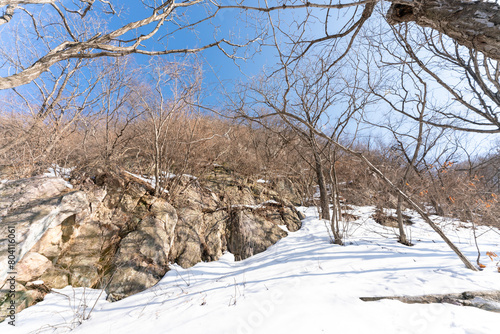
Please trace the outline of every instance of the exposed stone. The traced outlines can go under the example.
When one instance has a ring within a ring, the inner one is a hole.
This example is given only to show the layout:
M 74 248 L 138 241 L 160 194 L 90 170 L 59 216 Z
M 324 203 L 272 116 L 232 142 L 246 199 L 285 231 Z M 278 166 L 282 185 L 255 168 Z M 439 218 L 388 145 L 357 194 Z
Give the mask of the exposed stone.
M 305 219 L 306 217 L 301 211 L 295 210 L 298 219 L 301 220 Z
M 117 300 L 151 287 L 159 281 L 167 271 L 170 262 L 176 262 L 185 268 L 190 267 L 201 261 L 215 261 L 227 250 L 234 253 L 237 261 L 263 251 L 287 234 L 277 225 L 286 225 L 291 232 L 300 228 L 298 213 L 286 196 L 282 196 L 266 185 L 258 184 L 239 178 L 233 173 L 222 176 L 222 184 L 213 179 L 206 183 L 184 176 L 174 181 L 177 186 L 172 193 L 174 207 L 163 199 L 151 196 L 153 190 L 150 185 L 125 173 L 108 172 L 95 176 L 95 185 L 88 179 L 80 191 L 69 192 L 64 181 L 57 181 L 54 190 L 49 190 L 50 197 L 29 201 L 21 199 L 25 206 L 4 205 L 7 215 L 0 223 L 0 227 L 22 216 L 24 224 L 17 225 L 24 241 L 30 239 L 31 251 L 19 265 L 27 267 L 21 271 L 27 275 L 22 282 L 28 282 L 37 279 L 44 281 L 43 287 L 33 285 L 28 289 L 22 286 L 18 304 L 28 306 L 43 298 L 45 289 L 62 288 L 68 285 L 98 288 L 106 288 L 110 300 Z M 16 187 L 23 187 L 21 182 Z
M 10 180 L 0 184 L 0 216 L 5 216 L 10 211 L 12 211 L 31 202 L 44 198 L 49 198 L 60 195 L 64 191 L 68 191 L 68 184 L 62 178 L 49 178 L 42 176 L 35 177 L 16 180 Z
M 34 304 L 34 302 L 38 296 L 34 296 L 32 293 L 28 293 L 25 287 L 19 283 L 15 283 L 12 289 L 16 291 L 15 298 L 12 298 L 12 294 L 9 293 L 9 282 L 8 280 L 6 286 L 0 290 L 0 321 L 4 319 L 9 315 L 11 311 L 9 308 L 12 304 L 11 303 L 12 301 L 15 306 L 15 315 L 23 309 Z
M 115 284 L 107 291 L 108 295 L 107 300 L 112 301 L 117 301 L 122 299 L 130 295 L 130 294 L 142 291 L 154 285 L 158 282 L 160 278 L 154 276 L 147 272 L 138 271 L 131 262 L 130 264 L 122 264 L 124 266 L 117 269 L 117 274 L 120 278 L 120 281 L 114 279 Z
M 150 212 L 139 222 L 135 231 L 131 232 L 121 240 L 118 251 L 113 262 L 113 272 L 110 283 L 107 286 L 107 292 L 113 296 L 109 297 L 116 300 L 141 291 L 152 286 L 158 282 L 168 270 L 168 257 L 173 238 L 173 234 L 177 223 L 177 216 L 174 208 L 164 200 L 156 199 L 151 205 Z
M 284 179 L 279 182 L 282 196 L 266 184 L 252 182 L 239 177 L 234 173 L 219 168 L 203 182 L 201 187 L 196 181 L 186 185 L 176 202 L 179 220 L 175 233 L 175 240 L 170 259 L 185 268 L 192 266 L 201 261 L 210 261 L 217 260 L 226 249 L 237 250 L 236 259 L 243 259 L 264 250 L 287 234 L 276 225 L 286 225 L 291 232 L 299 229 L 301 224 L 298 214 L 288 197 L 290 197 L 288 191 L 294 187 Z M 243 220 L 251 225 L 248 229 L 240 229 L 238 223 L 233 222 L 235 215 L 227 213 L 235 211 L 246 210 L 248 217 Z M 205 198 L 200 198 L 200 194 L 204 194 Z M 207 205 L 200 205 L 200 203 L 210 203 Z M 211 192 L 206 191 L 211 188 Z
M 390 215 L 386 214 L 382 209 L 378 208 L 377 208 L 375 212 L 372 216 L 373 219 L 379 224 L 387 227 L 398 228 L 398 221 L 397 217 Z M 408 225 L 412 225 L 413 223 L 410 216 L 403 214 L 403 224 Z
M 295 209 L 296 208 L 292 206 L 290 207 L 284 207 L 282 210 L 281 215 L 283 220 L 289 231 L 294 232 L 300 229 L 301 225 L 301 219 L 302 219 L 299 212 Z
M 301 199 L 297 190 L 295 186 L 291 180 L 283 178 L 281 178 L 273 182 L 273 186 L 278 197 L 273 199 L 281 202 L 287 199 L 290 203 L 290 205 L 301 205 Z M 287 198 L 281 198 L 285 196 Z
M 43 274 L 39 279 L 52 288 L 60 289 L 66 287 L 69 283 L 69 271 L 58 268 L 53 267 L 46 270 Z
M 226 188 L 222 193 L 224 196 L 225 200 L 228 205 L 256 205 L 258 204 L 254 196 L 252 191 L 248 186 L 239 186 Z
M 39 253 L 51 260 L 59 256 L 61 252 L 62 240 L 62 229 L 61 224 L 52 228 L 48 229 L 39 241 L 35 245 L 31 250 L 32 251 Z
M 176 194 L 173 199 L 174 200 L 173 205 L 177 208 L 189 208 L 201 211 L 213 211 L 219 206 L 219 200 L 215 193 L 209 189 L 203 186 L 198 181 L 192 182 L 194 181 L 185 177 L 180 177 L 180 181 L 175 188 L 180 188 L 179 192 L 175 189 L 173 190 Z
M 210 214 L 206 214 L 203 216 L 204 224 L 204 239 L 201 245 L 201 250 L 202 252 L 201 257 L 203 261 L 214 261 L 218 259 L 227 248 L 226 224 L 228 219 L 228 215 L 226 211 L 217 211 Z
M 178 218 L 179 219 L 175 230 L 175 239 L 171 254 L 170 255 L 170 260 L 177 263 L 184 268 L 188 268 L 201 261 L 202 261 L 202 243 L 203 213 L 200 211 L 185 207 L 177 210 Z
M 85 215 L 89 204 L 84 192 L 76 191 L 60 194 L 64 190 L 68 190 L 65 183 L 62 179 L 37 177 L 4 183 L 0 191 L 0 198 L 3 216 L 0 221 L 0 263 L 7 263 L 8 237 L 8 230 L 14 228 L 16 241 L 15 256 L 16 262 L 22 259 L 27 252 L 34 246 L 47 230 L 58 225 L 70 216 L 78 214 Z M 0 285 L 5 279 L 8 266 L 1 266 L 0 271 Z M 12 201 L 12 197 L 20 203 L 4 204 Z
M 235 260 L 242 260 L 265 250 L 287 234 L 274 223 L 255 213 L 248 209 L 236 210 L 231 213 L 230 221 L 228 224 L 228 250 L 235 255 Z
M 168 255 L 173 244 L 174 240 L 174 234 L 176 225 L 178 221 L 177 213 L 174 207 L 167 202 L 160 199 L 156 199 L 151 205 L 149 209 L 151 213 L 156 220 L 159 224 L 163 224 L 162 236 L 162 240 L 164 243 L 163 248 L 166 254 Z M 153 230 L 148 230 L 148 226 L 141 226 L 141 229 L 147 231 L 152 234 L 156 232 Z M 157 226 L 161 229 L 161 225 Z
M 34 252 L 28 252 L 23 258 L 16 266 L 17 274 L 16 278 L 18 282 L 23 283 L 29 282 L 37 279 L 48 269 L 52 267 L 52 262 L 44 256 L 38 253 Z
M 70 278 L 70 284 L 77 287 L 80 286 L 93 287 L 98 283 L 100 270 L 99 261 L 102 255 L 102 251 L 106 247 L 106 243 L 113 239 L 113 235 L 117 233 L 117 229 L 103 229 L 100 223 L 95 221 L 86 221 L 79 224 L 70 221 L 64 228 L 67 233 L 63 233 L 64 245 L 63 250 L 56 262 L 56 266 L 67 270 L 71 273 Z
M 34 284 L 28 284 L 27 287 L 19 283 L 16 283 L 14 288 L 12 289 L 16 291 L 13 304 L 15 305 L 15 314 L 19 313 L 22 310 L 38 302 L 42 301 L 44 297 L 50 290 L 48 287 L 43 284 L 36 285 Z M 6 318 L 10 314 L 11 310 L 7 308 L 11 307 L 12 295 L 5 286 L 4 289 L 0 290 L 0 321 Z

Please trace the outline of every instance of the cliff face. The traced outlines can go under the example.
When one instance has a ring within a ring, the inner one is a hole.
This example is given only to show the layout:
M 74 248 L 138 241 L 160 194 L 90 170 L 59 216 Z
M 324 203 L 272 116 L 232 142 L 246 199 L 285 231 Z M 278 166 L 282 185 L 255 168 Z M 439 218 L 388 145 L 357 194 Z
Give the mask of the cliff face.
M 156 284 L 169 269 L 169 263 L 177 263 L 186 269 L 199 262 L 216 260 L 226 251 L 233 253 L 238 261 L 263 251 L 287 234 L 286 230 L 295 231 L 301 227 L 300 218 L 292 203 L 296 197 L 291 184 L 280 183 L 274 186 L 250 181 L 220 170 L 215 170 L 204 181 L 183 177 L 178 178 L 179 191 L 169 204 L 164 198 L 155 197 L 149 184 L 127 173 L 102 173 L 81 183 L 74 189 L 69 188 L 62 179 L 41 177 L 5 182 L 0 185 L 0 246 L 2 300 L 0 300 L 0 319 L 6 318 L 6 308 L 10 303 L 7 292 L 11 283 L 5 284 L 8 271 L 8 228 L 14 226 L 16 243 L 15 253 L 16 303 L 18 311 L 41 300 L 51 288 L 61 288 L 67 285 L 106 289 L 109 300 L 117 300 L 146 289 Z

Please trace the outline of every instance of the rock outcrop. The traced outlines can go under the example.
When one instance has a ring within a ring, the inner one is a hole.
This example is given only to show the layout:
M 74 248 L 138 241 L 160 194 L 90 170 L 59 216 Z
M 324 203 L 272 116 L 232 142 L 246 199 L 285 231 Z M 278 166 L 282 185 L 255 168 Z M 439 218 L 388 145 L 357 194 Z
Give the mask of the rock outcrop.
M 121 239 L 118 249 L 112 261 L 109 277 L 109 282 L 106 288 L 109 293 L 109 299 L 116 300 L 146 289 L 154 285 L 164 276 L 168 269 L 168 258 L 174 237 L 174 232 L 178 219 L 175 209 L 167 202 L 158 198 L 145 197 L 149 202 L 143 203 L 144 216 L 137 224 L 133 231 L 129 233 Z
M 9 240 L 15 239 L 15 248 L 10 254 L 16 263 L 23 258 L 44 235 L 48 230 L 60 225 L 69 217 L 78 215 L 83 216 L 87 215 L 88 201 L 84 192 L 78 191 L 72 191 L 64 180 L 56 178 L 34 177 L 34 178 L 5 182 L 0 185 L 0 264 L 0 287 L 5 281 L 8 270 L 8 249 Z M 14 238 L 9 238 L 10 234 Z
M 67 285 L 106 289 L 109 300 L 118 300 L 155 285 L 169 269 L 169 263 L 176 263 L 187 268 L 199 262 L 216 260 L 226 251 L 232 252 L 238 261 L 263 251 L 287 234 L 286 230 L 295 232 L 301 225 L 297 211 L 284 193 L 279 193 L 261 184 L 254 183 L 229 173 L 214 172 L 214 176 L 208 176 L 202 181 L 184 176 L 178 179 L 176 196 L 169 201 L 152 195 L 154 191 L 149 184 L 126 173 L 106 172 L 80 183 L 77 190 L 68 188 L 64 180 L 55 178 L 36 178 L 3 183 L 0 188 L 1 228 L 15 223 L 18 242 L 16 288 L 18 310 L 36 303 L 52 288 L 61 288 Z M 9 301 L 5 298 L 0 303 L 0 320 L 5 317 L 5 308 Z

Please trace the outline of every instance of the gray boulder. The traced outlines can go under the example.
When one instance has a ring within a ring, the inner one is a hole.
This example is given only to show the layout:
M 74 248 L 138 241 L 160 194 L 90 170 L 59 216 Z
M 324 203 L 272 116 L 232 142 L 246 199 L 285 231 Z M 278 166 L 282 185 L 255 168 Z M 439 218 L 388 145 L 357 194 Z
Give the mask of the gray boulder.
M 144 290 L 156 284 L 165 274 L 168 270 L 168 258 L 174 235 L 175 227 L 177 223 L 177 215 L 175 209 L 168 203 L 161 199 L 156 199 L 151 205 L 150 210 L 137 226 L 137 229 L 127 234 L 120 242 L 118 250 L 113 260 L 112 270 L 113 272 L 109 283 L 106 288 L 109 300 L 118 300 L 130 295 Z
M 254 210 L 242 208 L 244 209 L 234 209 L 231 213 L 230 220 L 227 227 L 228 233 L 228 250 L 234 254 L 235 260 L 242 260 L 256 254 L 264 251 L 279 240 L 288 234 L 278 226 L 275 221 L 266 219 L 265 215 Z
M 81 215 L 86 215 L 89 203 L 84 192 L 78 191 L 72 191 L 67 186 L 64 180 L 56 178 L 40 177 L 32 178 L 14 181 L 9 181 L 0 185 L 0 263 L 4 264 L 8 263 L 8 254 L 9 235 L 15 236 L 15 248 L 13 254 L 15 263 L 19 262 L 33 247 L 49 229 L 59 225 L 70 216 Z M 5 281 L 9 267 L 2 265 L 0 269 L 0 286 Z M 9 229 L 15 232 L 9 234 Z

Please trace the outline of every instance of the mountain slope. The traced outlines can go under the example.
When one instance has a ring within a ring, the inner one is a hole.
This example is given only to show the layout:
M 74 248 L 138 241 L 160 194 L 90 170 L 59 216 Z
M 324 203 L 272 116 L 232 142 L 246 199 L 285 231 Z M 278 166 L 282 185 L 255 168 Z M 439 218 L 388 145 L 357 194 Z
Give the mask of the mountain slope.
M 363 302 L 358 297 L 415 295 L 483 290 L 500 290 L 500 277 L 495 264 L 484 255 L 486 251 L 500 252 L 500 234 L 497 229 L 478 227 L 478 241 L 486 268 L 480 272 L 473 272 L 463 267 L 462 263 L 428 226 L 411 212 L 407 212 L 412 218 L 411 236 L 416 246 L 408 247 L 398 244 L 392 228 L 379 225 L 371 219 L 374 207 L 359 207 L 350 212 L 360 218 L 349 224 L 346 246 L 331 245 L 324 222 L 317 219 L 317 211 L 312 208 L 300 208 L 307 216 L 300 231 L 291 233 L 264 252 L 235 263 L 232 254 L 227 253 L 218 261 L 198 264 L 187 270 L 175 265 L 155 287 L 114 303 L 107 303 L 103 294 L 96 290 L 67 287 L 47 295 L 44 301 L 17 314 L 15 329 L 6 322 L 0 324 L 1 333 L 63 333 L 73 328 L 74 333 L 319 333 L 345 332 L 350 333 L 492 333 L 498 332 L 499 314 L 475 308 L 445 304 L 407 304 L 393 300 Z M 434 217 L 447 234 L 470 259 L 475 259 L 477 255 L 471 228 L 466 224 Z M 94 304 L 89 320 L 85 320 Z

